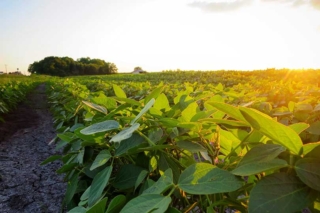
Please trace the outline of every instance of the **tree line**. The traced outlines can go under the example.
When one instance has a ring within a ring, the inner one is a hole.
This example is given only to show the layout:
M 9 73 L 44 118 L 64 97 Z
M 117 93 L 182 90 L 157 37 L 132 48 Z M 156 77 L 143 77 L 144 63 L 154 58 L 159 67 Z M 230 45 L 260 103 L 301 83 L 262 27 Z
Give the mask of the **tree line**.
M 28 71 L 33 74 L 42 74 L 56 76 L 61 76 L 61 77 L 65 76 L 86 75 L 98 75 L 113 74 L 119 71 L 114 63 L 106 62 L 100 59 L 92 59 L 88 57 L 84 57 L 76 60 L 76 61 L 69 57 L 62 57 L 50 56 L 45 58 L 40 61 L 37 61 L 29 65 Z

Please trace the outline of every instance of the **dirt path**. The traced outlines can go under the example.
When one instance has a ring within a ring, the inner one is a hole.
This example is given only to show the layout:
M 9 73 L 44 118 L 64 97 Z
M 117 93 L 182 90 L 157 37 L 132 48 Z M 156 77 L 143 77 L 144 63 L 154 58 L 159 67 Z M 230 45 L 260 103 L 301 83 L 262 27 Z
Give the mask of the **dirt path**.
M 55 133 L 52 123 L 52 117 L 48 111 L 48 107 L 46 102 L 45 85 L 40 85 L 34 92 L 28 96 L 26 103 L 21 104 L 14 112 L 5 116 L 6 123 L 0 125 L 0 213 L 19 213 L 23 212 L 30 213 L 57 213 L 61 211 L 61 204 L 64 194 L 66 186 L 62 176 L 58 176 L 55 172 L 60 166 L 58 162 L 51 163 L 44 166 L 40 166 L 41 162 L 51 155 L 55 153 L 54 145 L 49 146 L 48 142 L 55 137 Z

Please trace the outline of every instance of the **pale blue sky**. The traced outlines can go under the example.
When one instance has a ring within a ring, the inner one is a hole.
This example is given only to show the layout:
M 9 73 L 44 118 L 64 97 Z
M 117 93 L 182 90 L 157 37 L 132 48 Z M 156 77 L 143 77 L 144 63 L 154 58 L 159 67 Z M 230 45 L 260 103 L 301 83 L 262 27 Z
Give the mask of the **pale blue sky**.
M 29 64 L 49 56 L 68 56 L 76 59 L 82 57 L 100 58 L 116 64 L 120 72 L 131 72 L 135 66 L 139 66 L 148 71 L 159 71 L 169 69 L 207 70 L 228 69 L 239 69 L 243 70 L 262 69 L 273 67 L 278 68 L 320 68 L 320 0 L 208 0 L 77 0 L 0 0 L 0 71 L 5 71 L 5 63 L 9 71 L 13 71 L 18 68 L 23 71 L 27 70 Z

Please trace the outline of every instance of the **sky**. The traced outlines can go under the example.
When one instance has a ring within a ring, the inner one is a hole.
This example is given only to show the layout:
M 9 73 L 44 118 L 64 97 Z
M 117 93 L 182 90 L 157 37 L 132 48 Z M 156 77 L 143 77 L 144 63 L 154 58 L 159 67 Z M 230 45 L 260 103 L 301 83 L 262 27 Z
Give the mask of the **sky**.
M 288 68 L 295 69 L 320 68 L 320 0 L 89 0 L 0 0 L 0 71 L 9 72 L 20 70 L 26 74 L 29 64 L 49 56 L 70 57 L 75 60 L 81 57 L 99 58 L 116 64 L 120 73 L 133 71 L 134 67 L 139 66 L 148 71 L 177 70 L 248 70 L 274 68 Z

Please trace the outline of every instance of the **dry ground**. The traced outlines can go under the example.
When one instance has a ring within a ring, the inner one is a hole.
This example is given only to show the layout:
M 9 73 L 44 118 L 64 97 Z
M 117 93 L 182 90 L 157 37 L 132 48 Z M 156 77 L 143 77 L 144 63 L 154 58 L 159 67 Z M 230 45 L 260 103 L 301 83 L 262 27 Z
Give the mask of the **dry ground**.
M 45 85 L 41 84 L 33 93 L 28 96 L 26 101 L 19 105 L 18 108 L 4 117 L 6 123 L 0 123 L 0 213 L 19 213 L 23 212 L 30 213 L 57 213 L 61 211 L 61 204 L 66 187 L 62 176 L 58 176 L 55 172 L 61 165 L 57 162 L 51 163 L 44 166 L 40 166 L 41 162 L 51 155 L 56 153 L 54 145 L 47 145 L 55 136 L 55 132 L 52 123 L 52 118 L 48 110 L 48 106 L 45 91 Z

